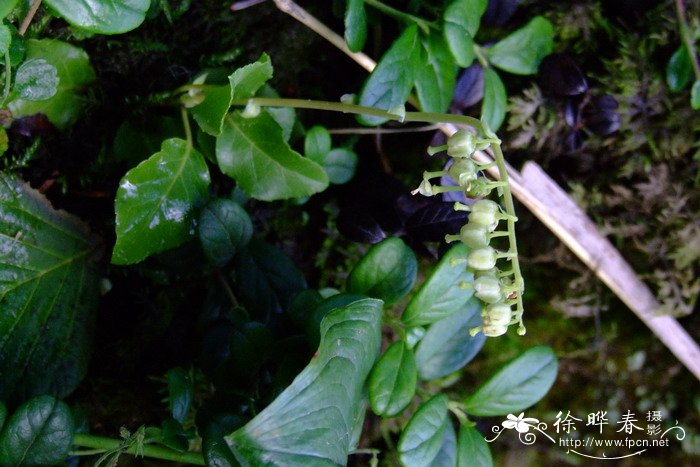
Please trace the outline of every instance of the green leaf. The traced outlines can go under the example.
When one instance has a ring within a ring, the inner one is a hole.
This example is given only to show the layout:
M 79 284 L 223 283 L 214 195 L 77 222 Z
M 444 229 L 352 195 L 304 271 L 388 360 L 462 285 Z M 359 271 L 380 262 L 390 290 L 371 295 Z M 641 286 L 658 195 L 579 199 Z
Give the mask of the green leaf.
M 188 450 L 189 444 L 185 431 L 181 423 L 176 420 L 168 418 L 161 423 L 160 438 L 160 443 L 169 448 L 175 451 L 182 453 L 186 452 Z
M 17 4 L 19 0 L 2 0 L 0 3 L 0 19 L 4 19 L 13 11 Z
M 696 80 L 693 84 L 692 88 L 691 89 L 691 107 L 696 110 L 700 109 L 700 80 Z
M 364 84 L 359 97 L 359 105 L 388 110 L 392 109 L 405 103 L 414 84 L 416 71 L 418 67 L 420 58 L 420 43 L 416 25 L 412 25 L 405 29 L 401 35 L 391 46 L 381 58 L 377 65 Z M 370 116 L 361 116 L 357 119 L 364 125 L 378 125 L 386 121 L 386 119 Z
M 56 95 L 47 100 L 33 101 L 17 98 L 9 102 L 8 106 L 15 118 L 42 113 L 58 128 L 63 129 L 75 122 L 87 101 L 82 96 L 84 89 L 95 80 L 95 74 L 90 64 L 87 54 L 81 49 L 61 41 L 50 39 L 35 40 L 31 39 L 26 41 L 26 60 L 43 59 L 49 64 L 55 67 L 58 73 L 59 82 Z
M 68 455 L 72 442 L 74 427 L 72 416 L 69 407 L 64 403 L 50 396 L 39 396 L 28 401 L 21 405 L 10 418 L 0 434 L 0 465 L 15 466 L 54 465 L 62 462 Z
M 457 437 L 452 423 L 448 422 L 444 434 L 442 444 L 438 453 L 431 464 L 436 466 L 447 467 L 457 467 Z
M 308 341 L 312 348 L 316 348 L 320 341 L 320 324 L 325 317 L 336 308 L 344 307 L 351 303 L 368 297 L 364 295 L 344 293 L 339 293 L 323 299 L 314 305 L 306 322 L 305 329 Z
M 406 425 L 399 439 L 398 449 L 402 465 L 413 467 L 431 466 L 433 461 L 441 449 L 445 431 L 449 422 L 448 413 L 448 397 L 440 393 L 421 405 Z
M 330 182 L 334 184 L 344 184 L 351 180 L 355 174 L 358 162 L 358 156 L 351 150 L 343 148 L 335 148 L 328 152 L 323 159 L 322 166 L 326 172 Z
M 150 6 L 150 0 L 44 0 L 44 4 L 49 7 L 71 24 L 77 27 L 91 32 L 103 34 L 114 34 L 123 33 L 135 29 L 143 22 Z
M 163 142 L 161 150 L 129 171 L 121 180 L 115 203 L 117 240 L 113 250 L 112 264 L 131 264 L 139 262 L 150 255 L 181 245 L 195 234 L 193 214 L 194 208 L 206 199 L 210 178 L 207 166 L 202 155 L 191 147 L 186 141 L 178 138 L 172 138 Z
M 457 68 L 454 58 L 447 48 L 443 38 L 439 34 L 433 33 L 422 41 L 423 51 L 421 55 L 421 62 L 417 69 L 415 86 L 422 111 L 442 113 L 447 111 L 451 102 L 456 82 Z
M 482 307 L 480 302 L 476 298 L 472 297 L 467 304 L 449 316 L 431 325 L 427 332 L 417 346 L 415 353 L 419 376 L 424 380 L 433 380 L 450 374 L 464 367 L 479 351 L 485 342 L 485 338 L 481 332 L 475 336 L 469 335 L 469 330 L 481 324 L 480 312 Z
M 90 353 L 91 328 L 94 322 L 94 312 L 99 296 L 99 277 L 95 270 L 97 240 L 90 236 L 86 226 L 65 212 L 54 210 L 43 196 L 16 178 L 0 172 L 0 376 L 0 400 L 9 401 L 49 393 L 63 398 L 74 389 L 85 374 Z
M 243 428 L 225 438 L 239 462 L 245 465 L 345 465 L 352 442 L 358 415 L 357 407 L 362 397 L 364 382 L 378 354 L 381 336 L 382 303 L 378 300 L 364 299 L 334 311 L 324 318 L 321 327 L 321 344 L 312 361 L 274 401 Z
M 233 99 L 241 99 L 253 97 L 258 90 L 262 86 L 272 77 L 273 71 L 269 56 L 264 53 L 258 61 L 239 68 L 228 77 L 229 85 L 213 86 L 200 91 L 204 97 L 203 102 L 189 110 L 202 130 L 213 136 L 219 136 L 223 129 L 225 117 L 227 115 Z
M 481 115 L 482 120 L 486 122 L 491 130 L 495 132 L 501 125 L 505 117 L 507 102 L 507 97 L 505 88 L 497 72 L 490 68 L 484 69 L 484 96 L 482 104 Z
M 487 50 L 489 60 L 494 66 L 514 74 L 527 75 L 536 74 L 540 63 L 544 57 L 550 54 L 553 50 L 554 30 L 552 24 L 545 18 L 537 16 L 524 26 L 509 35 Z
M 391 417 L 399 414 L 406 408 L 415 394 L 417 379 L 416 363 L 412 352 L 403 341 L 397 341 L 388 348 L 374 366 L 370 374 L 368 385 L 370 403 L 373 411 L 378 415 L 386 417 Z
M 261 110 L 271 115 L 272 117 L 282 129 L 283 137 L 285 141 L 289 141 L 296 124 L 296 114 L 294 108 L 290 107 L 267 107 Z M 266 84 L 260 88 L 256 95 L 258 97 L 280 98 L 279 93 L 270 86 Z
M 344 37 L 349 49 L 353 52 L 358 52 L 362 50 L 365 44 L 367 36 L 367 22 L 364 4 L 364 0 L 349 0 L 346 8 L 344 20 L 345 32 Z
M 5 53 L 9 51 L 12 41 L 12 33 L 8 26 L 4 25 L 5 24 L 0 24 L 0 55 L 4 56 Z M 0 10 L 2 7 L 0 5 Z M 0 16 L 2 13 L 0 11 Z
M 481 17 L 485 11 L 487 4 L 487 0 L 456 0 L 449 5 L 446 9 L 443 18 L 445 23 L 443 29 L 444 37 L 450 52 L 459 66 L 465 68 L 470 66 L 476 56 L 474 50 L 474 42 L 473 38 L 476 34 L 479 28 Z
M 399 238 L 388 238 L 372 246 L 367 253 L 355 266 L 348 277 L 347 286 L 348 291 L 352 293 L 359 293 L 382 299 L 386 305 L 391 305 L 406 295 L 415 283 L 417 274 L 417 260 L 412 250 Z
M 681 45 L 670 58 L 666 68 L 666 82 L 669 88 L 673 92 L 680 92 L 688 83 L 692 76 L 692 65 L 690 56 L 685 46 Z
M 314 126 L 307 131 L 304 142 L 304 155 L 308 158 L 319 164 L 323 164 L 325 155 L 331 150 L 332 146 L 331 135 L 325 127 L 319 126 Z
M 60 79 L 56 68 L 43 59 L 29 59 L 22 63 L 16 74 L 14 86 L 14 91 L 18 94 L 20 98 L 30 101 L 39 101 L 46 100 L 54 96 L 57 92 Z
M 457 449 L 458 453 L 458 466 L 463 467 L 493 467 L 493 462 L 491 452 L 487 442 L 478 430 L 473 427 L 462 426 L 459 432 L 458 445 Z
M 307 287 L 304 277 L 292 260 L 279 249 L 260 240 L 253 239 L 246 248 L 240 251 L 234 258 L 234 268 L 239 286 L 237 295 L 246 307 L 257 312 L 263 316 L 282 313 L 286 310 L 294 296 Z
M 181 423 L 185 420 L 190 410 L 194 394 L 194 390 L 192 381 L 187 371 L 179 367 L 170 369 L 167 373 L 168 393 L 169 408 L 173 419 Z
M 268 201 L 308 196 L 324 190 L 328 185 L 328 178 L 322 167 L 291 149 L 283 137 L 282 130 L 270 115 L 264 112 L 254 119 L 246 118 L 236 112 L 227 116 L 222 134 L 217 138 L 216 151 L 219 166 L 223 172 L 236 180 L 240 185 L 244 192 L 254 198 Z
M 498 416 L 525 410 L 540 400 L 548 391 L 554 382 L 557 374 L 557 360 L 551 348 L 544 346 L 538 346 L 530 349 L 509 363 L 500 370 L 465 401 L 465 409 L 470 415 L 485 416 Z
M 233 257 L 238 250 L 246 246 L 250 240 L 253 232 L 252 222 L 246 211 L 234 201 L 226 199 L 216 199 L 211 201 L 201 211 L 198 224 L 199 239 L 205 254 L 212 264 L 223 266 Z
M 463 308 L 473 294 L 473 289 L 459 287 L 464 282 L 473 283 L 473 274 L 466 269 L 463 263 L 451 264 L 453 260 L 465 259 L 470 249 L 460 242 L 448 250 L 428 278 L 419 289 L 408 304 L 402 316 L 402 320 L 408 327 L 420 326 L 434 323 L 451 315 L 458 310 Z

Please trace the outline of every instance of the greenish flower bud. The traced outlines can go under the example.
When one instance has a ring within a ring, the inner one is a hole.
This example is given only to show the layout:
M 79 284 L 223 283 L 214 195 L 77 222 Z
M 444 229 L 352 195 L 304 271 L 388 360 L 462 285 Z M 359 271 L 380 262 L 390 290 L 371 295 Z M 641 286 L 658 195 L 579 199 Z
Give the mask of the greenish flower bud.
M 449 156 L 457 158 L 466 158 L 471 156 L 475 152 L 476 138 L 472 133 L 466 130 L 459 130 L 448 138 L 447 145 L 448 147 L 447 152 Z
M 498 274 L 501 272 L 498 268 L 494 267 L 494 268 L 486 270 L 475 271 L 474 275 L 475 275 L 476 278 L 483 277 L 489 277 L 498 278 Z
M 497 278 L 490 276 L 483 276 L 478 278 L 474 282 L 474 289 L 476 297 L 487 303 L 495 303 L 501 301 L 503 297 L 503 294 L 501 290 L 501 283 Z
M 469 267 L 475 270 L 488 270 L 492 268 L 496 265 L 497 257 L 496 251 L 490 246 L 479 248 L 471 251 L 467 257 Z
M 461 228 L 460 233 L 460 240 L 466 245 L 474 249 L 488 246 L 490 241 L 489 231 L 484 226 L 468 223 Z
M 497 303 L 495 304 L 491 304 L 486 307 L 482 313 L 484 325 L 509 326 L 512 318 L 512 310 L 510 306 L 502 303 Z
M 465 187 L 469 186 L 471 182 L 477 179 L 477 167 L 475 163 L 469 159 L 461 159 L 455 161 L 448 170 L 450 177 L 461 186 Z
M 508 330 L 508 326 L 495 325 L 491 324 L 484 324 L 482 328 L 483 334 L 487 337 L 498 337 L 505 334 Z
M 424 179 L 420 184 L 418 188 L 417 189 L 412 191 L 411 194 L 414 195 L 418 193 L 422 194 L 424 196 L 433 196 L 434 193 L 433 190 L 432 184 L 426 179 Z
M 490 194 L 493 188 L 490 184 L 490 181 L 485 177 L 479 177 L 474 181 L 473 181 L 467 191 L 467 195 L 470 197 L 479 197 L 486 196 Z
M 499 223 L 498 215 L 500 212 L 499 205 L 494 201 L 482 199 L 474 203 L 471 207 L 471 212 L 469 216 L 469 223 L 472 223 L 488 227 L 489 231 L 494 231 Z

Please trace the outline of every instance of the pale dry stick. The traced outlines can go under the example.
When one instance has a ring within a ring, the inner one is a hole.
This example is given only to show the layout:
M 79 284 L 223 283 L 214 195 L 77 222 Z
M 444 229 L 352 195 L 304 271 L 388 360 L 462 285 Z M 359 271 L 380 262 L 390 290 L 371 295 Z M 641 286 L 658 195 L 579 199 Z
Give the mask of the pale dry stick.
M 580 209 L 569 195 L 564 191 L 534 162 L 527 162 L 524 167 L 522 175 L 509 165 L 506 166 L 512 193 L 524 205 L 539 219 L 606 284 L 657 336 L 696 378 L 700 381 L 700 347 L 674 317 L 655 315 L 660 306 L 651 292 L 620 254 L 600 232 L 584 211 Z M 295 18 L 335 45 L 370 73 L 377 64 L 366 55 L 350 52 L 342 38 L 290 0 L 274 0 L 279 9 Z M 454 124 L 442 124 L 439 129 L 449 136 L 458 129 Z M 475 156 L 481 162 L 492 162 L 492 157 L 484 151 L 478 151 Z M 495 179 L 499 178 L 498 167 L 491 167 L 487 172 Z

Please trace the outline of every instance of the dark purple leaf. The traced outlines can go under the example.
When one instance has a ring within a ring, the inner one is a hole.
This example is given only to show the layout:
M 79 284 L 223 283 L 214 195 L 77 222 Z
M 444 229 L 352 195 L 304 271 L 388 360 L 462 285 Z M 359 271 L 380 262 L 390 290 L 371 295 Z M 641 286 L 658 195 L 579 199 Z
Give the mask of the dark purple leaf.
M 482 17 L 481 23 L 488 26 L 502 26 L 513 16 L 520 0 L 489 0 L 488 5 L 484 14 Z
M 568 98 L 566 99 L 564 111 L 565 121 L 568 126 L 575 128 L 577 128 L 581 118 L 580 112 L 579 99 Z
M 458 232 L 461 227 L 466 223 L 467 217 L 467 213 L 460 211 L 455 211 L 453 203 L 436 201 L 417 211 L 407 220 L 405 228 L 407 234 L 417 240 L 424 241 L 443 241 L 445 234 Z
M 479 63 L 474 63 L 463 71 L 459 77 L 455 88 L 452 105 L 453 111 L 462 111 L 478 103 L 483 98 L 484 92 L 484 73 L 483 69 Z
M 460 202 L 466 204 L 471 204 L 464 191 L 454 191 L 442 193 L 442 200 L 446 202 Z M 457 182 L 449 176 L 448 175 L 440 177 L 440 185 L 445 186 L 457 186 Z M 443 170 L 448 170 L 452 164 L 454 160 L 450 158 L 445 165 Z
M 573 59 L 568 55 L 560 53 L 556 53 L 548 56 L 543 59 L 540 65 L 537 78 L 538 83 L 545 94 L 561 96 L 571 96 L 585 93 L 588 89 L 588 84 L 584 74 Z
M 396 202 L 396 208 L 399 214 L 400 218 L 404 221 L 412 216 L 417 211 L 434 202 L 432 198 L 417 194 L 413 196 L 410 192 L 406 192 L 399 197 Z
M 354 241 L 364 243 L 377 243 L 387 237 L 385 232 L 374 218 L 363 210 L 348 207 L 341 210 L 337 222 L 338 230 L 346 237 Z
M 10 132 L 19 135 L 27 137 L 40 136 L 44 136 L 50 133 L 55 128 L 44 114 L 39 113 L 34 115 L 20 118 L 13 121 L 10 128 Z
M 611 95 L 601 95 L 593 98 L 591 103 L 584 109 L 583 122 L 586 128 L 593 133 L 600 136 L 605 136 L 616 132 L 620 126 L 620 118 L 616 111 L 618 107 L 617 101 Z
M 614 111 L 618 109 L 619 105 L 617 101 L 613 96 L 606 94 L 597 96 L 592 99 L 592 106 L 605 111 Z
M 399 230 L 403 224 L 403 220 L 397 207 L 397 200 L 410 190 L 397 179 L 385 173 L 377 171 L 359 173 L 352 182 L 344 186 L 343 195 L 341 199 L 343 207 L 350 207 L 363 211 L 376 220 L 384 231 L 391 232 Z
M 583 146 L 584 140 L 584 135 L 581 131 L 577 130 L 572 130 L 566 137 L 564 142 L 565 150 L 568 152 L 573 152 L 579 149 Z

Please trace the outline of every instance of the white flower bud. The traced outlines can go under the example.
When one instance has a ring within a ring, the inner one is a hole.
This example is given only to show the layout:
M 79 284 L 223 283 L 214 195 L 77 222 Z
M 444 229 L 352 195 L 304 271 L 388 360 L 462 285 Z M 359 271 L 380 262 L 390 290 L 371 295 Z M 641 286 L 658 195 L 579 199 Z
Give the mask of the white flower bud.
M 508 326 L 503 326 L 488 324 L 490 325 L 484 324 L 482 328 L 483 334 L 487 337 L 497 337 L 502 335 L 506 333 L 508 329 Z
M 424 196 L 433 196 L 433 192 L 432 185 L 427 179 L 425 179 L 420 183 L 419 187 L 411 192 L 412 195 L 419 193 Z
M 449 156 L 459 158 L 466 158 L 471 156 L 475 151 L 476 138 L 472 133 L 466 130 L 459 130 L 448 138 L 447 145 L 448 147 L 447 152 Z
M 471 207 L 471 212 L 469 216 L 469 222 L 480 225 L 487 226 L 490 231 L 494 231 L 498 224 L 498 215 L 500 212 L 499 206 L 495 201 L 483 199 L 475 202 Z
M 501 290 L 501 283 L 497 278 L 490 276 L 483 276 L 478 278 L 474 282 L 474 289 L 476 297 L 484 302 L 492 304 L 498 302 L 503 298 L 503 294 Z
M 482 312 L 484 325 L 507 326 L 510 324 L 512 317 L 512 310 L 510 306 L 503 303 L 489 304 Z
M 463 243 L 469 247 L 475 249 L 487 246 L 489 245 L 490 239 L 489 231 L 484 226 L 473 224 L 470 222 L 462 227 L 460 231 L 460 238 Z
M 476 270 L 488 270 L 492 268 L 496 265 L 497 257 L 497 252 L 491 247 L 488 246 L 476 249 L 469 253 L 467 257 L 469 267 Z

